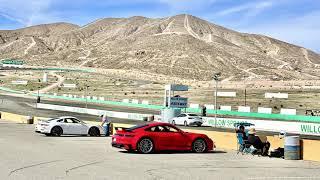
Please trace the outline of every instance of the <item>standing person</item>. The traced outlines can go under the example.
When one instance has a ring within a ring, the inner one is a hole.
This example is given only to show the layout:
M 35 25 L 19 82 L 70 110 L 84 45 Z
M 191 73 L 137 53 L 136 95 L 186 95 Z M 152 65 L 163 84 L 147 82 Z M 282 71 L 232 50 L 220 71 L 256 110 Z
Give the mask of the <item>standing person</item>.
M 106 113 L 103 115 L 101 115 L 102 120 L 102 124 L 100 125 L 104 128 L 105 134 L 105 136 L 109 136 L 110 134 L 109 135 L 110 131 L 109 129 L 110 127 L 110 122 L 109 118 L 108 118 Z
M 206 106 L 204 104 L 202 107 L 202 116 L 206 117 L 206 113 L 207 115 L 206 110 Z
M 37 103 L 40 103 L 41 101 L 40 96 L 37 96 Z

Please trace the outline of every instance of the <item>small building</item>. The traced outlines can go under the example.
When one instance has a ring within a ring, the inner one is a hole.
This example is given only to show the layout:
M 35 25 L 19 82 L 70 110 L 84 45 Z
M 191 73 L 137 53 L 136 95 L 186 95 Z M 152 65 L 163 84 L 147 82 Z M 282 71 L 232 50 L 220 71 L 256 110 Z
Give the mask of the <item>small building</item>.
M 0 62 L 0 66 L 4 67 L 17 68 L 23 68 L 24 63 L 25 62 L 21 60 L 9 59 L 4 59 L 6 60 L 3 60 Z

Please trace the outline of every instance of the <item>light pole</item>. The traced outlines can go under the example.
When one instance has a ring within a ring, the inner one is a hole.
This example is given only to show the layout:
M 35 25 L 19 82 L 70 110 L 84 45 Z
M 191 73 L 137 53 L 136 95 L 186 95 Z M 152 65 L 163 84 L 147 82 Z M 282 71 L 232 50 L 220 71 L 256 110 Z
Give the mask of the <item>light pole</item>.
M 215 81 L 215 128 L 217 124 L 217 97 L 218 85 L 219 77 L 221 76 L 221 72 L 217 72 L 219 73 L 214 73 L 213 78 Z

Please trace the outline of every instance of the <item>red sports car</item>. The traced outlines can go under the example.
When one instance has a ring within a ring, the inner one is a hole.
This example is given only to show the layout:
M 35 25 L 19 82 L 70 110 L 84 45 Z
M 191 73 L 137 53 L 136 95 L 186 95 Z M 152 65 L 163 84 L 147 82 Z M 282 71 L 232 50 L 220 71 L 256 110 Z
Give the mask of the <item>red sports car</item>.
M 170 150 L 185 151 L 192 151 L 198 153 L 206 152 L 212 150 L 216 147 L 214 143 L 207 135 L 185 132 L 171 124 L 167 123 L 150 123 L 148 124 L 139 125 L 129 128 L 122 128 L 121 130 L 117 130 L 115 135 L 112 136 L 112 143 L 111 143 L 113 147 L 121 148 L 125 149 L 129 151 L 133 151 L 137 150 L 138 152 L 147 154 L 156 151 Z

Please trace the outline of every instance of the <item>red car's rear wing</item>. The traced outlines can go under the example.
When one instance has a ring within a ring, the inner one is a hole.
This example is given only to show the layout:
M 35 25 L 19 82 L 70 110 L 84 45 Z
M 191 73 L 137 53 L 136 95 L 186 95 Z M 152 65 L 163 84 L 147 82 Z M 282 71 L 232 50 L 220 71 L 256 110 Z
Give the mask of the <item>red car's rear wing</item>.
M 115 127 L 115 130 L 118 131 L 125 131 L 129 132 L 131 130 L 127 130 L 130 128 L 120 127 Z

